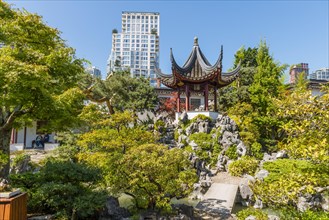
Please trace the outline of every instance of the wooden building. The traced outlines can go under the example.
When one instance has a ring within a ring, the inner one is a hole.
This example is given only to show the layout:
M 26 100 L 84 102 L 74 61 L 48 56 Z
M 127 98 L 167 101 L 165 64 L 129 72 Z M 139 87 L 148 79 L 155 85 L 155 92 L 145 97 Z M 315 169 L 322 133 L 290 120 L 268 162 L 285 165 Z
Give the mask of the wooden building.
M 217 90 L 230 84 L 239 76 L 240 64 L 232 72 L 222 72 L 223 47 L 221 47 L 220 54 L 215 64 L 211 65 L 202 52 L 198 44 L 198 39 L 195 37 L 193 49 L 184 65 L 180 67 L 176 62 L 171 48 L 170 56 L 172 73 L 170 74 L 164 74 L 158 69 L 155 70 L 162 84 L 178 92 L 177 107 L 177 113 L 184 111 L 188 112 L 192 112 L 191 104 L 191 94 L 195 93 L 202 94 L 204 101 L 204 111 L 209 113 L 209 97 L 212 96 L 214 103 L 214 112 L 218 112 L 217 105 Z M 180 108 L 181 99 L 182 93 L 185 97 L 185 109 Z

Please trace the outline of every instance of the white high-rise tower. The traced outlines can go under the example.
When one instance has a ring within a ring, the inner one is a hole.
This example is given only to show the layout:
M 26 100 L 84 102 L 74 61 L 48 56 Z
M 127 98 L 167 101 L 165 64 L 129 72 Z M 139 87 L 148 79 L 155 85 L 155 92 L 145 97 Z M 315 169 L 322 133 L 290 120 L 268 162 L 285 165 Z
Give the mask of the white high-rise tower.
M 151 85 L 156 86 L 156 76 L 154 70 L 156 64 L 158 66 L 159 48 L 160 22 L 160 17 L 159 13 L 153 12 L 122 12 L 122 33 L 119 33 L 115 28 L 112 32 L 112 49 L 108 60 L 107 69 L 107 74 L 110 74 L 116 70 L 130 69 L 132 76 L 149 78 Z

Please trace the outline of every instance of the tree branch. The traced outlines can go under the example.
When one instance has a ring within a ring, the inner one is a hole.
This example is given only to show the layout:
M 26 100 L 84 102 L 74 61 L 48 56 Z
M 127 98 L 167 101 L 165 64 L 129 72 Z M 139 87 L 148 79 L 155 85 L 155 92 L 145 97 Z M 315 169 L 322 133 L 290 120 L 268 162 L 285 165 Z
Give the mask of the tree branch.
M 8 113 L 9 117 L 8 118 L 4 117 L 4 121 L 5 123 L 0 128 L 0 130 L 5 130 L 9 128 L 12 124 L 16 118 L 18 116 L 23 115 L 26 113 L 23 111 L 21 111 L 22 106 L 17 106 L 13 111 L 12 113 Z

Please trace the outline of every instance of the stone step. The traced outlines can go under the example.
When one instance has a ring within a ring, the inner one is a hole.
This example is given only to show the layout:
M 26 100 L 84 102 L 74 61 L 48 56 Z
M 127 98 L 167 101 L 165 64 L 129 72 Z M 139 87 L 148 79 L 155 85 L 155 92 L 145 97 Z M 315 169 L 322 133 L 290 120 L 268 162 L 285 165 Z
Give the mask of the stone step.
M 238 190 L 238 185 L 219 183 L 213 183 L 206 193 L 203 198 L 203 200 L 213 200 L 221 206 L 225 207 L 231 212 L 234 205 L 235 200 Z

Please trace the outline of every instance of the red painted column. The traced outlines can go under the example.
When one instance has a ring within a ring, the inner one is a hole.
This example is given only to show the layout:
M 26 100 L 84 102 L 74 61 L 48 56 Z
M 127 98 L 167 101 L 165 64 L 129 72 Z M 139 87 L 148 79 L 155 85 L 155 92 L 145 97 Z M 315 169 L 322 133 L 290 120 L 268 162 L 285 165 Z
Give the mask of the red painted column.
M 178 88 L 178 96 L 176 101 L 177 107 L 177 112 L 180 112 L 180 88 Z
M 217 112 L 217 89 L 218 88 L 214 87 L 214 111 Z
M 205 88 L 205 95 L 204 99 L 205 103 L 205 111 L 206 111 L 210 110 L 208 108 L 208 98 L 209 90 L 208 83 L 206 83 Z
M 189 107 L 190 101 L 189 100 L 190 96 L 189 91 L 189 85 L 186 85 L 185 89 L 186 97 L 186 112 L 189 111 Z

